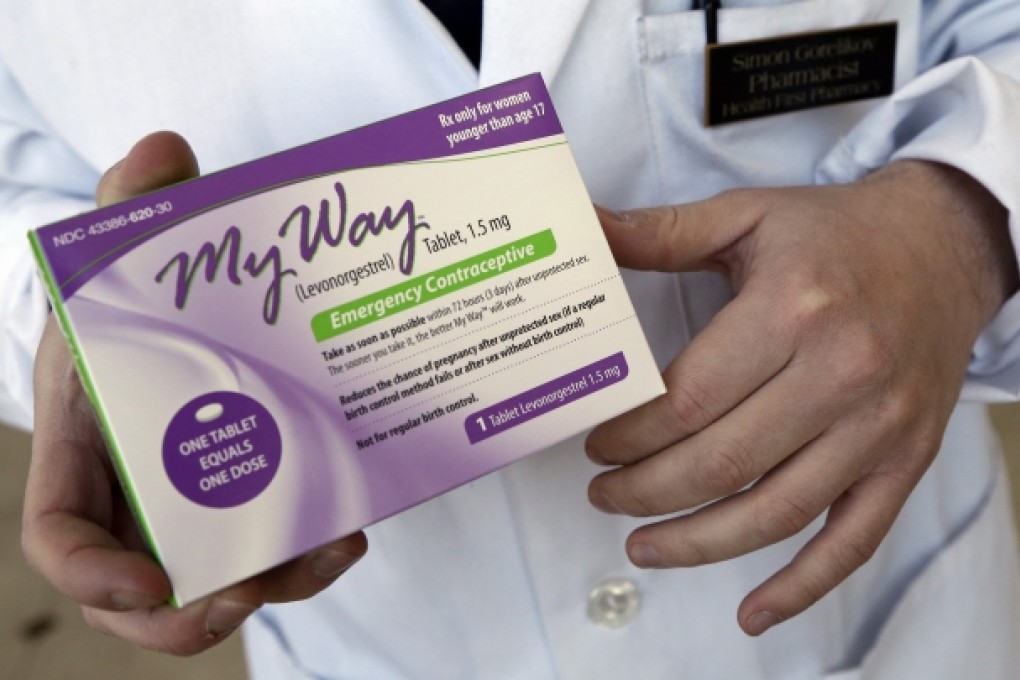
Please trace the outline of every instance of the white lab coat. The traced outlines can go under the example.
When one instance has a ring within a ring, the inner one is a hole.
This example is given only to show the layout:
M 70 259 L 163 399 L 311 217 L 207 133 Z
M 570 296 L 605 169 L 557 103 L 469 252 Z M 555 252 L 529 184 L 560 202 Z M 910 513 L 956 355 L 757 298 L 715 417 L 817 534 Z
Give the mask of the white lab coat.
M 413 0 L 378 0 L 283 3 L 266 0 L 159 0 L 145 3 L 0 0 L 0 414 L 11 423 L 30 424 L 30 362 L 46 308 L 23 235 L 26 228 L 87 207 L 98 175 L 143 134 L 164 127 L 190 138 L 206 172 L 532 71 L 543 71 L 588 186 L 596 202 L 619 208 L 693 200 L 732 187 L 851 181 L 899 156 L 929 158 L 957 165 L 983 182 L 1011 212 L 1014 231 L 1020 202 L 1020 83 L 1020 6 L 1015 0 L 801 0 L 728 0 L 720 18 L 720 39 L 728 41 L 889 19 L 901 22 L 896 94 L 888 99 L 796 113 L 709 130 L 701 127 L 703 22 L 685 0 L 487 0 L 480 78 L 439 24 Z M 622 543 L 637 521 L 599 514 L 586 501 L 586 486 L 593 473 L 577 438 L 371 528 L 369 555 L 331 589 L 310 602 L 266 608 L 245 627 L 253 678 L 570 679 L 623 678 L 917 680 L 1020 678 L 1020 594 L 1015 537 L 996 443 L 980 404 L 962 404 L 953 416 L 942 451 L 873 559 L 810 611 L 754 640 L 738 631 L 734 613 L 742 596 L 789 560 L 815 529 L 744 558 L 701 568 L 641 572 L 627 562 Z M 625 275 L 657 360 L 668 362 L 730 297 L 725 283 L 711 275 Z M 964 396 L 981 401 L 1009 399 L 1020 393 L 1020 303 L 1013 299 L 980 338 Z M 614 579 L 636 586 L 634 620 L 612 631 L 597 625 L 606 612 L 586 599 L 599 584 Z

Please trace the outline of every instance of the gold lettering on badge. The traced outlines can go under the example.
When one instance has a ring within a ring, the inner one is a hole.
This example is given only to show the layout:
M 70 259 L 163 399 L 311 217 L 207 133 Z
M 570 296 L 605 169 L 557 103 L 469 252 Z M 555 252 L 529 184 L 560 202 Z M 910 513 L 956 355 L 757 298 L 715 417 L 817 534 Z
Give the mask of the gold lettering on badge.
M 892 91 L 895 61 L 896 23 L 890 23 L 804 33 L 748 42 L 710 45 L 706 51 L 706 124 L 712 125 L 821 106 L 882 96 Z

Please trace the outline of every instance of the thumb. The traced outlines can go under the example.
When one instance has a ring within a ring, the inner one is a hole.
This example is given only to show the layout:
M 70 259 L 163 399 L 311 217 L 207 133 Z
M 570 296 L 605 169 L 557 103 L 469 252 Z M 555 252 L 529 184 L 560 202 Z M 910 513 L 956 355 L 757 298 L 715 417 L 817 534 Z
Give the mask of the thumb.
M 97 205 L 101 207 L 120 202 L 150 191 L 197 176 L 199 172 L 198 163 L 188 143 L 177 133 L 164 131 L 148 135 L 135 144 L 124 159 L 109 169 L 100 180 L 95 193 Z
M 765 211 L 764 192 L 748 190 L 726 192 L 698 202 L 616 212 L 596 206 L 596 211 L 615 258 L 620 266 L 633 269 L 663 271 L 690 271 L 722 268 L 722 254 L 755 227 Z

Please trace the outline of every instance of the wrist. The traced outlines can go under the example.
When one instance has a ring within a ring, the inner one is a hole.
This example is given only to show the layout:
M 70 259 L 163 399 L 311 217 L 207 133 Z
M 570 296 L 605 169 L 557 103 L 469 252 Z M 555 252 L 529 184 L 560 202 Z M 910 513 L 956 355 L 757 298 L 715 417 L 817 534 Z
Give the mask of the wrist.
M 983 323 L 987 324 L 1007 300 L 1020 289 L 1020 275 L 1009 228 L 1009 213 L 993 194 L 967 173 L 946 164 L 921 160 L 901 160 L 881 169 L 866 178 L 867 182 L 895 181 L 904 200 L 916 199 L 933 218 L 932 227 L 945 242 L 947 250 L 952 253 L 970 285 L 970 292 Z

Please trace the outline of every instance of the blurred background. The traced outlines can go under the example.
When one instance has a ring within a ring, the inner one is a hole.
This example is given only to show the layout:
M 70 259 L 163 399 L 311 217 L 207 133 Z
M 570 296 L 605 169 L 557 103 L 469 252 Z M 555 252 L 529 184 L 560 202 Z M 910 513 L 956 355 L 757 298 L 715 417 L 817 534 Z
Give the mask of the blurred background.
M 29 459 L 27 435 L 0 427 L 0 592 L 0 680 L 67 680 L 73 678 L 103 678 L 107 680 L 242 680 L 246 677 L 239 636 L 235 635 L 213 650 L 194 658 L 180 659 L 142 650 L 94 631 L 84 624 L 79 609 L 57 593 L 27 566 L 20 550 L 20 514 Z M 993 417 L 1002 435 L 1007 459 L 1011 465 L 1015 506 L 1020 517 L 1020 455 L 1020 404 L 993 407 Z

